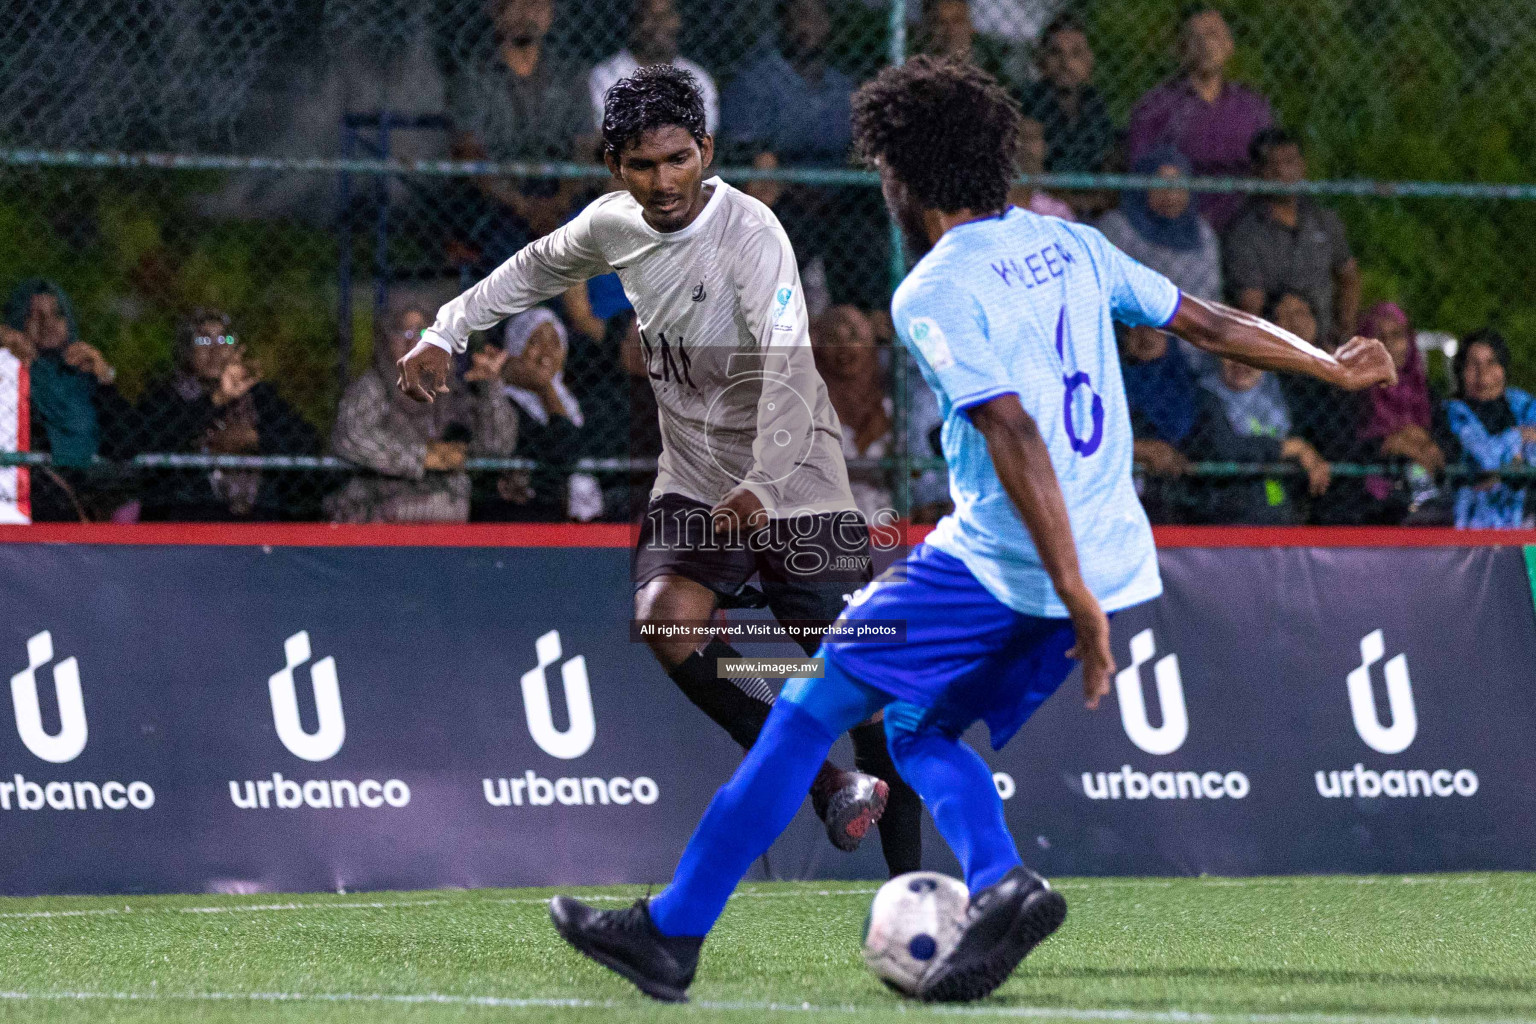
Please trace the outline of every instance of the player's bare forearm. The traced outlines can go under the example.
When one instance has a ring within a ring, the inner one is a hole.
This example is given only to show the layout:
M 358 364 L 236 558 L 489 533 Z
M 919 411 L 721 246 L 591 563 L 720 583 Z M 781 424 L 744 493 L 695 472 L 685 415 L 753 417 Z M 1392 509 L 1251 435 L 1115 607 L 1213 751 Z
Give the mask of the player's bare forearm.
M 1082 661 L 1085 699 L 1091 709 L 1108 690 L 1115 665 L 1109 648 L 1108 619 L 1082 579 L 1076 547 L 1065 502 L 1044 441 L 1033 418 L 1022 408 L 1016 395 L 1006 394 L 970 409 L 970 419 L 985 438 L 997 475 L 1030 535 L 1043 565 L 1072 620 L 1078 641 L 1069 655 Z
M 1379 384 L 1396 383 L 1396 372 L 1390 355 L 1378 340 L 1356 337 L 1330 354 L 1258 316 L 1222 304 L 1184 295 L 1168 330 L 1200 348 L 1220 356 L 1263 369 L 1305 374 L 1352 392 Z

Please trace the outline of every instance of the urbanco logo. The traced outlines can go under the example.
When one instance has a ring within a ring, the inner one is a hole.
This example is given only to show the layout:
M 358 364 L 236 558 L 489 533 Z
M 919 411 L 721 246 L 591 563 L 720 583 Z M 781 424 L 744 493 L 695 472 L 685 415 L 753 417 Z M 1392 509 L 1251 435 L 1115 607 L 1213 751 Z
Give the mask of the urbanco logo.
M 269 677 L 269 690 L 275 728 L 282 743 L 295 756 L 314 762 L 328 760 L 340 750 L 346 736 L 337 670 L 334 658 L 328 656 L 312 665 L 309 672 L 317 711 L 318 723 L 315 733 L 306 732 L 300 722 L 294 671 L 311 658 L 311 644 L 307 631 L 299 631 L 284 642 L 285 668 Z
M 1369 669 L 1384 657 L 1385 649 L 1383 630 L 1376 629 L 1361 639 L 1360 646 L 1362 664 L 1348 673 L 1347 687 L 1354 726 L 1361 739 L 1372 749 L 1383 754 L 1398 754 L 1411 745 L 1417 733 L 1417 721 L 1406 654 L 1399 653 L 1387 662 L 1384 668 L 1390 723 L 1384 726 L 1378 718 Z
M 60 731 L 52 736 L 43 730 L 36 672 L 54 658 L 54 649 L 50 631 L 42 631 L 26 641 L 28 667 L 11 678 L 11 689 L 17 730 L 27 749 L 40 759 L 53 763 L 65 763 L 77 757 L 86 745 L 88 731 L 78 665 L 74 657 L 67 658 L 53 667 L 52 673 L 60 720 Z
M 1150 724 L 1141 681 L 1141 667 L 1156 655 L 1155 637 L 1152 629 L 1145 629 L 1133 637 L 1130 644 L 1132 664 L 1116 675 L 1116 692 L 1122 721 L 1126 734 L 1137 747 L 1149 754 L 1166 755 L 1179 749 L 1188 736 L 1188 721 L 1177 655 L 1169 654 L 1155 662 L 1153 671 L 1163 724 L 1155 728 Z
M 553 757 L 569 760 L 581 757 L 592 747 L 596 732 L 594 712 L 584 656 L 578 655 L 561 664 L 561 675 L 568 716 L 568 727 L 563 731 L 556 730 L 553 720 L 550 693 L 545 671 L 562 658 L 562 646 L 558 630 L 551 630 L 538 638 L 535 645 L 538 665 L 521 676 L 521 686 L 526 720 L 532 738 L 543 751 Z

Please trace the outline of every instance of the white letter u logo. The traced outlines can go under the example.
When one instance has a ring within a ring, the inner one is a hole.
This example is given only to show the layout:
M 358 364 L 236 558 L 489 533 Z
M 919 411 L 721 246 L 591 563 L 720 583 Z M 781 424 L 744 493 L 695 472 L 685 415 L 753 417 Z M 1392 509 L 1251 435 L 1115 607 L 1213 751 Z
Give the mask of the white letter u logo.
M 345 727 L 335 661 L 329 656 L 311 666 L 310 672 L 318 719 L 318 728 L 313 734 L 304 731 L 299 718 L 294 670 L 311 658 L 311 647 L 307 631 L 301 631 L 288 638 L 284 643 L 286 667 L 269 678 L 269 688 L 275 726 L 279 739 L 292 754 L 309 761 L 322 761 L 334 756 L 340 749 L 345 739 Z
M 55 666 L 52 672 L 60 719 L 60 731 L 52 736 L 43 730 L 36 675 L 37 670 L 53 659 L 54 651 L 50 631 L 43 631 L 27 641 L 28 668 L 12 677 L 11 688 L 16 723 L 19 735 L 28 750 L 40 759 L 54 763 L 69 762 L 81 753 L 87 741 L 87 726 L 77 661 L 73 656 Z
M 1379 722 L 1370 676 L 1370 668 L 1384 656 L 1383 630 L 1377 629 L 1365 636 L 1360 643 L 1362 664 L 1347 674 L 1347 686 L 1354 725 L 1362 740 L 1372 749 L 1383 754 L 1396 754 L 1406 749 L 1415 739 L 1417 725 L 1406 655 L 1400 653 L 1388 661 L 1384 669 L 1391 725 L 1385 727 Z
M 1116 675 L 1116 691 L 1123 725 L 1127 735 L 1135 745 L 1149 754 L 1162 755 L 1176 751 L 1188 736 L 1188 722 L 1177 658 L 1177 654 L 1170 654 L 1157 661 L 1153 669 L 1164 724 L 1155 729 L 1150 725 L 1144 700 L 1140 675 L 1140 667 L 1156 654 L 1154 632 L 1149 628 L 1136 635 L 1131 642 L 1132 664 Z
M 584 657 L 578 656 L 563 663 L 561 673 L 569 723 L 565 732 L 556 731 L 553 721 L 549 689 L 544 670 L 559 660 L 562 654 L 559 632 L 553 629 L 536 640 L 537 667 L 523 674 L 521 684 L 526 719 L 531 736 L 542 750 L 553 757 L 564 759 L 578 758 L 590 749 L 595 739 L 595 721 Z

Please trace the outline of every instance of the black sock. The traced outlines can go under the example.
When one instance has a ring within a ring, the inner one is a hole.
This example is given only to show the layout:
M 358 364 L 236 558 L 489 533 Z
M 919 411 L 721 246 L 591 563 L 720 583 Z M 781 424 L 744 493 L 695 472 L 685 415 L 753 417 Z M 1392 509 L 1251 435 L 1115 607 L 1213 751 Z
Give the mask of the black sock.
M 761 679 L 730 680 L 718 678 L 716 662 L 718 658 L 737 658 L 742 656 L 728 644 L 716 640 L 710 642 L 704 649 L 693 653 L 669 675 L 691 702 L 727 731 L 744 750 L 750 748 L 757 738 L 766 720 L 774 698 L 772 689 Z
M 875 776 L 887 782 L 890 789 L 886 809 L 877 826 L 886 863 L 892 877 L 921 869 L 921 799 L 899 774 L 890 755 L 883 722 L 874 722 L 857 726 L 848 732 L 854 746 L 855 765 L 859 771 Z

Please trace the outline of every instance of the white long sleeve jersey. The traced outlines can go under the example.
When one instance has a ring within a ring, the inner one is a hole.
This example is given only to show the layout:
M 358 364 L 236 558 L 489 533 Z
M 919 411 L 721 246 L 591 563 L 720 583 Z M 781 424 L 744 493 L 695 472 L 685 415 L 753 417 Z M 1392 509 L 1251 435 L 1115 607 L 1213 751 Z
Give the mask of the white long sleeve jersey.
M 658 403 L 663 447 L 653 496 L 668 492 L 713 505 L 740 484 L 750 487 L 773 517 L 856 509 L 840 447 L 840 427 L 812 358 L 801 282 L 792 246 L 771 209 L 715 177 L 704 184 L 714 191 L 693 223 L 673 233 L 658 232 L 644 221 L 640 205 L 624 190 L 602 196 L 566 225 L 521 250 L 482 281 L 441 308 L 425 339 L 452 352 L 464 352 L 468 337 L 592 277 L 615 271 L 636 311 L 650 378 Z

